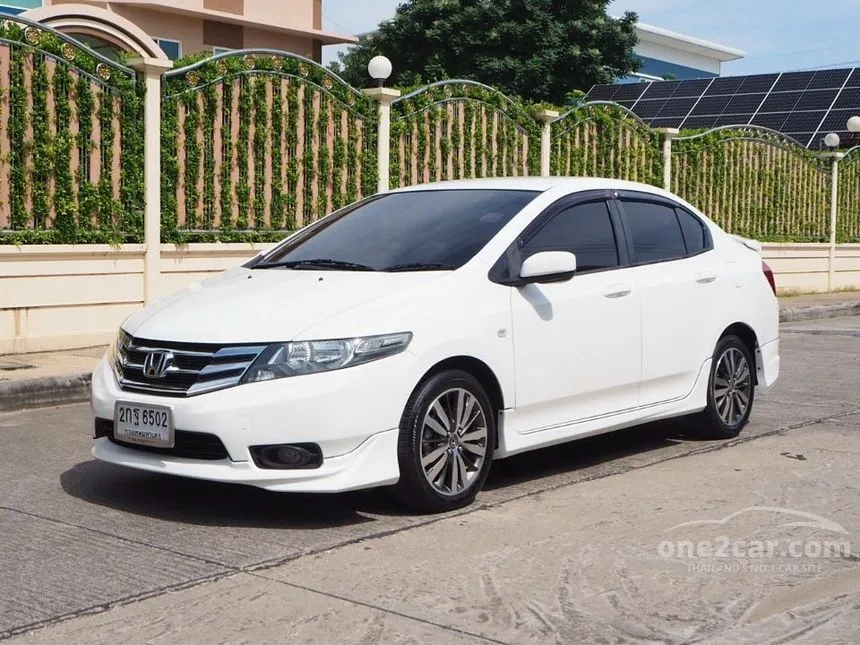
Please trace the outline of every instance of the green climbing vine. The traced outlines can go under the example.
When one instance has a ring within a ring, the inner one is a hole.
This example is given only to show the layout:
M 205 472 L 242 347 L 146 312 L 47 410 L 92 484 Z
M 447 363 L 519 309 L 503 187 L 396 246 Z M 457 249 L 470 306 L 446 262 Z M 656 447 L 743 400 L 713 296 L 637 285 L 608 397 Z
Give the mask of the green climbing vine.
M 98 210 L 98 197 L 95 185 L 91 181 L 92 154 L 95 146 L 93 139 L 93 114 L 95 106 L 95 101 L 90 81 L 85 75 L 78 75 L 75 91 L 78 125 L 78 132 L 75 144 L 77 148 L 78 160 L 78 166 L 76 175 L 77 191 L 78 228 L 85 230 L 92 229 Z
M 838 211 L 840 215 L 837 221 L 837 241 L 842 243 L 851 242 L 860 242 L 860 146 L 850 151 L 840 163 L 839 170 L 839 196 Z
M 168 240 L 176 229 L 178 216 L 177 211 L 178 200 L 177 198 L 179 167 L 178 154 L 179 128 L 179 112 L 177 102 L 163 104 L 161 114 L 162 138 L 160 150 L 162 178 L 161 183 L 161 203 L 162 207 L 161 224 L 161 231 L 162 239 Z M 178 242 L 182 240 L 173 237 L 171 241 Z
M 254 229 L 260 229 L 266 227 L 266 217 L 268 202 L 266 191 L 266 177 L 267 153 L 266 146 L 269 129 L 267 96 L 266 92 L 267 84 L 263 77 L 255 77 L 253 93 L 253 121 L 254 125 L 253 150 L 254 183 L 253 198 Z
M 377 189 L 377 103 L 304 58 L 269 52 L 238 52 L 214 58 L 199 54 L 178 62 L 162 81 L 161 158 L 162 236 L 165 241 L 271 241 Z M 95 242 L 142 242 L 144 194 L 144 85 L 134 72 L 49 29 L 21 23 L 11 17 L 0 22 L 0 45 L 9 51 L 2 83 L 9 111 L 7 128 L 0 134 L 8 140 L 8 223 L 0 233 L 0 243 Z M 684 136 L 674 142 L 672 188 L 732 232 L 767 241 L 826 241 L 829 237 L 829 164 L 794 143 L 756 130 L 718 130 L 696 138 Z M 539 174 L 541 127 L 530 106 L 477 83 L 451 81 L 408 92 L 392 106 L 390 184 L 396 186 L 435 179 L 495 175 Z M 583 105 L 552 123 L 551 171 L 556 174 L 593 174 L 663 185 L 662 137 L 618 107 Z M 837 241 L 860 241 L 860 150 L 840 162 Z
M 204 144 L 203 157 L 203 214 L 201 227 L 205 229 L 212 229 L 214 225 L 216 209 L 216 192 L 215 183 L 216 175 L 215 132 L 216 124 L 220 116 L 217 112 L 218 102 L 217 94 L 214 86 L 208 86 L 203 93 L 204 104 L 203 109 L 203 140 Z
M 826 242 L 829 238 L 830 183 L 830 163 L 782 136 L 752 128 L 719 130 L 701 135 L 688 133 L 673 142 L 673 190 L 699 208 L 730 232 L 764 241 L 779 242 Z M 837 237 L 844 241 L 852 239 L 842 226 L 850 221 L 850 208 L 844 208 L 846 217 L 841 217 Z M 850 189 L 850 180 L 840 190 Z
M 330 111 L 330 102 L 327 94 L 321 93 L 320 100 L 318 132 L 316 148 L 319 152 L 318 165 L 318 177 L 317 181 L 318 191 L 316 218 L 324 217 L 328 212 L 328 196 L 332 181 L 331 172 L 331 152 L 328 142 Z
M 298 215 L 297 189 L 299 178 L 298 137 L 299 111 L 298 88 L 296 82 L 291 80 L 288 84 L 287 93 L 287 106 L 288 111 L 287 118 L 287 152 L 288 158 L 287 181 L 287 207 L 285 227 L 289 230 L 293 230 L 297 227 Z
M 237 149 L 238 181 L 236 186 L 237 206 L 236 229 L 243 230 L 248 228 L 250 209 L 249 160 L 250 117 L 252 108 L 252 89 L 253 77 L 246 76 L 241 79 L 239 94 L 239 123 Z
M 316 159 L 319 153 L 314 140 L 315 131 L 317 127 L 318 114 L 314 107 L 314 92 L 309 86 L 304 86 L 303 109 L 305 127 L 304 132 L 303 161 L 303 183 L 302 190 L 303 198 L 302 221 L 305 226 L 314 220 L 313 190 L 315 186 L 316 170 Z
M 9 125 L 10 151 L 11 229 L 26 229 L 30 219 L 27 209 L 27 159 L 29 155 L 25 146 L 27 117 L 26 93 L 24 69 L 25 52 L 21 47 L 13 45 L 10 69 L 10 90 L 9 94 L 10 112 Z
M 32 197 L 32 210 L 33 228 L 44 229 L 49 226 L 50 204 L 50 185 L 52 161 L 52 144 L 50 132 L 50 123 L 47 107 L 47 98 L 49 87 L 48 73 L 44 55 L 37 54 L 33 56 L 32 89 L 32 109 L 35 114 L 43 115 L 44 118 L 35 119 L 32 123 L 33 131 L 33 147 L 32 152 L 33 164 L 31 193 Z
M 201 154 L 200 136 L 201 114 L 199 95 L 186 95 L 183 101 L 185 112 L 183 124 L 184 146 L 184 186 L 185 226 L 190 229 L 197 229 L 200 197 L 199 187 Z
M 10 152 L 8 157 L 9 217 L 7 226 L 0 231 L 0 244 L 77 243 L 105 242 L 113 244 L 142 238 L 143 151 L 133 133 L 138 131 L 142 91 L 133 71 L 118 63 L 102 59 L 78 43 L 48 28 L 20 22 L 13 16 L 5 16 L 0 23 L 0 46 L 8 51 L 8 74 L 0 80 L 9 108 L 8 128 L 2 135 L 7 138 Z M 112 163 L 114 151 L 112 135 L 118 130 L 131 133 L 120 141 L 122 175 L 112 179 L 109 191 L 104 176 L 92 177 L 90 153 L 94 146 Z M 94 96 L 105 92 L 116 99 L 117 110 L 111 105 L 111 125 L 94 134 L 93 119 L 98 118 L 101 124 L 106 108 L 96 102 Z M 75 135 L 72 125 L 76 118 L 78 125 Z M 105 150 L 105 141 L 110 141 L 110 152 Z M 113 198 L 115 188 L 121 199 Z
M 57 231 L 59 240 L 74 241 L 77 222 L 77 205 L 74 195 L 74 179 L 71 168 L 73 143 L 71 129 L 72 108 L 70 103 L 71 87 L 71 75 L 65 65 L 54 69 L 54 97 L 56 132 L 54 147 L 55 188 L 54 193 L 54 227 Z
M 219 199 L 220 215 L 220 230 L 229 232 L 233 226 L 233 217 L 234 195 L 232 183 L 233 165 L 235 150 L 233 139 L 233 82 L 226 82 L 222 86 L 221 152 L 220 191 Z
M 283 162 L 285 155 L 283 138 L 284 122 L 284 101 L 283 84 L 280 79 L 275 80 L 272 102 L 271 125 L 272 142 L 271 167 L 272 180 L 271 187 L 270 227 L 276 229 L 283 230 L 286 224 L 283 188 Z

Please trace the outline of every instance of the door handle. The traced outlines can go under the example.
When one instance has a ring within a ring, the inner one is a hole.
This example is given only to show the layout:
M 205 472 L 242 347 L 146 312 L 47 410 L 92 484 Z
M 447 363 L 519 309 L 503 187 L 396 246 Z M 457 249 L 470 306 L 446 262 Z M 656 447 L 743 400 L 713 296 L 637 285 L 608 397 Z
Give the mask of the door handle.
M 707 284 L 716 281 L 717 277 L 714 272 L 699 272 L 696 276 L 696 282 L 700 284 Z
M 631 294 L 633 288 L 629 285 L 621 284 L 615 284 L 608 286 L 604 293 L 605 298 L 615 299 L 625 297 Z

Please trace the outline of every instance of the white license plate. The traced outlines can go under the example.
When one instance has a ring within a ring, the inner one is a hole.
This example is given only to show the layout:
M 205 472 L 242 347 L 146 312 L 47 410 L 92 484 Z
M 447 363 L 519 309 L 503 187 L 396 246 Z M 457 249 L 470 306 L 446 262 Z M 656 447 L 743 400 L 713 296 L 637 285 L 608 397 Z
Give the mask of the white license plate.
M 174 448 L 175 440 L 172 412 L 171 408 L 160 406 L 124 402 L 120 401 L 115 404 L 114 427 L 114 438 L 120 441 L 147 446 L 163 448 Z

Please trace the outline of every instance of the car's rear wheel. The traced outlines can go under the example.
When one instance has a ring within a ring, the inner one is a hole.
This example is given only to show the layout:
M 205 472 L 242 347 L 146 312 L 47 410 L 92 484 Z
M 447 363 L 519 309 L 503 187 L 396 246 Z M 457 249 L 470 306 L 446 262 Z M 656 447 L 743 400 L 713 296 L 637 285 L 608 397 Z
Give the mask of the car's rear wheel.
M 707 407 L 703 412 L 691 418 L 697 433 L 707 438 L 724 439 L 736 437 L 747 423 L 753 407 L 755 392 L 755 363 L 750 351 L 744 342 L 736 336 L 729 334 L 720 339 L 713 356 L 708 388 Z
M 493 408 L 483 387 L 471 374 L 460 370 L 447 370 L 430 376 L 418 386 L 407 404 L 401 421 L 398 449 L 400 479 L 394 490 L 395 494 L 403 503 L 423 511 L 442 512 L 462 507 L 471 503 L 485 482 L 492 462 L 496 428 Z

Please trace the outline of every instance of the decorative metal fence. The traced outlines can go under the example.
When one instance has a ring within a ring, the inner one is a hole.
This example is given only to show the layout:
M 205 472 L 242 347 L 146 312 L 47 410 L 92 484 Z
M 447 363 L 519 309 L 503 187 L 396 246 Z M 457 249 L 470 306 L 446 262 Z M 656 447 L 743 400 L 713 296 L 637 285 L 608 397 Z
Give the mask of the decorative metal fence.
M 729 127 L 674 138 L 671 159 L 664 159 L 664 134 L 651 129 L 622 106 L 601 102 L 579 106 L 544 127 L 529 107 L 480 83 L 458 80 L 435 83 L 394 100 L 390 113 L 390 164 L 386 169 L 378 138 L 386 114 L 371 97 L 351 87 L 319 65 L 300 56 L 273 50 L 244 50 L 204 59 L 166 73 L 161 80 L 161 234 L 165 242 L 274 240 L 376 190 L 381 170 L 393 188 L 447 179 L 548 174 L 604 176 L 664 186 L 666 167 L 672 171 L 670 188 L 734 233 L 766 241 L 829 241 L 832 162 L 765 128 Z M 63 34 L 20 18 L 0 20 L 0 243 L 109 242 L 144 241 L 144 84 L 130 67 L 103 57 Z M 860 242 L 860 147 L 838 162 L 837 241 Z M 549 161 L 541 155 L 542 145 L 549 146 Z
M 598 176 L 637 181 L 659 186 L 663 185 L 663 167 L 661 137 L 659 133 L 651 129 L 627 109 L 611 103 L 593 102 L 566 113 L 552 123 L 552 142 L 551 169 L 553 175 L 574 176 Z
M 840 162 L 838 183 L 839 193 L 837 211 L 837 242 L 860 241 L 860 145 L 848 151 L 844 159 Z
M 0 242 L 35 243 L 72 241 L 118 243 L 133 239 L 143 224 L 143 91 L 133 70 L 97 54 L 57 31 L 18 17 L 8 17 L 0 22 L 0 217 Z
M 727 127 L 676 139 L 673 143 L 673 159 L 672 190 L 707 214 L 723 227 L 733 233 L 752 238 L 789 242 L 826 242 L 829 238 L 830 190 L 830 163 L 821 159 L 777 132 L 762 128 L 737 128 Z
M 493 88 L 472 81 L 452 80 L 433 84 L 408 94 L 394 101 L 392 105 L 390 182 L 393 187 L 405 186 L 443 180 L 505 176 L 539 175 L 540 126 L 526 108 Z
M 168 237 L 182 238 L 182 232 L 231 232 L 295 230 L 344 205 L 375 191 L 376 184 L 376 103 L 312 61 L 286 52 L 258 50 L 224 54 L 167 73 L 163 85 L 162 136 L 162 183 L 163 229 Z

